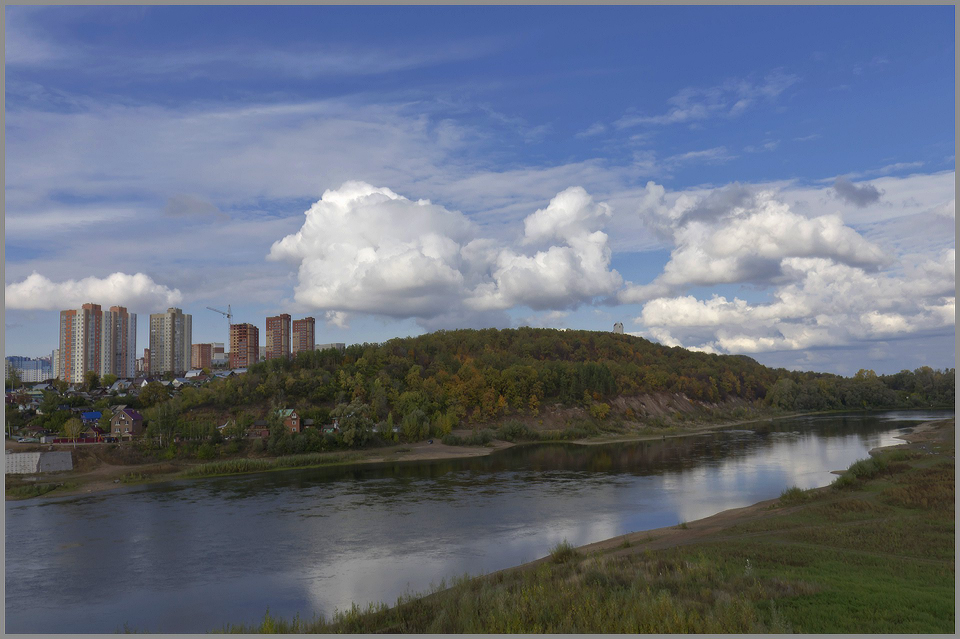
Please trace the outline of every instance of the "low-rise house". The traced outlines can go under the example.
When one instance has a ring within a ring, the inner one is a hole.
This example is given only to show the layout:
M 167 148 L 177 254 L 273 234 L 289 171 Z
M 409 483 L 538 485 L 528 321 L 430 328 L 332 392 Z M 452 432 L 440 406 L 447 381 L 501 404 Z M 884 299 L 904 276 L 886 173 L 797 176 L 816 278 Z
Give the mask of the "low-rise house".
M 132 387 L 132 383 L 127 380 L 118 380 L 110 386 L 110 392 L 123 392 L 128 390 Z
M 185 385 L 192 385 L 190 380 L 185 378 L 179 377 L 181 378 L 175 378 L 171 383 L 174 388 L 179 388 Z
M 198 377 L 203 376 L 203 369 L 192 369 L 185 373 L 184 377 L 188 379 L 192 379 Z
M 338 419 L 334 419 L 332 423 L 326 425 L 321 428 L 321 432 L 325 434 L 331 434 L 340 432 Z
M 102 441 L 107 434 L 104 430 L 97 426 L 93 426 L 86 429 L 81 435 L 81 437 L 87 440 Z
M 254 438 L 269 438 L 269 428 L 266 420 L 261 419 L 253 422 L 253 423 L 247 430 L 247 437 Z
M 102 413 L 98 411 L 92 411 L 88 412 L 81 413 L 81 419 L 85 425 L 96 424 L 102 418 Z
M 302 427 L 300 418 L 294 409 L 281 409 L 279 412 L 285 426 L 293 433 L 298 433 L 302 431 Z
M 111 422 L 111 434 L 116 437 L 130 439 L 135 436 L 141 435 L 144 429 L 142 416 L 135 410 L 128 408 L 124 408 L 113 415 Z

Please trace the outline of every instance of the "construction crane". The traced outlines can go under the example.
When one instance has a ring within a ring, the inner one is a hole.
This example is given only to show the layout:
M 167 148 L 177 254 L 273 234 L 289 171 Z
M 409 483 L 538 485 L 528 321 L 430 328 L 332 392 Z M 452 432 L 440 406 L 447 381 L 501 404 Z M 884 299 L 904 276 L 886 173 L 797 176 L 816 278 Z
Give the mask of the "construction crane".
M 228 320 L 228 325 L 232 326 L 232 316 L 233 318 L 232 310 L 230 305 L 228 305 L 228 310 L 227 312 L 208 306 L 207 309 L 217 312 L 225 316 Z

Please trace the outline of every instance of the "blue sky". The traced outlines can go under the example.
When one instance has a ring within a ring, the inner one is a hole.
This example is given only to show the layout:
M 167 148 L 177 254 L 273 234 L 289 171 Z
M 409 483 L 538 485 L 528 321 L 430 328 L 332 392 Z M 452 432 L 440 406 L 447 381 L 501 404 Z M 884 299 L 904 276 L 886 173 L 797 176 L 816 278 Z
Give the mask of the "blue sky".
M 954 366 L 954 90 L 954 7 L 181 7 L 6 7 L 6 353 L 41 356 L 57 345 L 57 311 L 87 301 L 125 304 L 142 316 L 137 348 L 147 347 L 146 315 L 175 304 L 194 315 L 194 341 L 226 341 L 225 319 L 204 308 L 232 306 L 238 319 L 264 327 L 267 314 L 316 315 L 319 341 L 374 342 L 441 328 L 532 325 L 606 330 L 619 319 L 630 332 L 666 343 L 721 353 L 746 353 L 769 365 L 853 374 L 861 366 L 886 373 L 922 365 Z

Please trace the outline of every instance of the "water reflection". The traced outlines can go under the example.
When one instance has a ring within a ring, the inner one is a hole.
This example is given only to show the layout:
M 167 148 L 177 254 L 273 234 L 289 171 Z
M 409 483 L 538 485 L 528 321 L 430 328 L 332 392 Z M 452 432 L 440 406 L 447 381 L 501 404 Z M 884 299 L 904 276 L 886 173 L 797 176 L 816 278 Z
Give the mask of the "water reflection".
M 422 590 L 444 578 L 491 571 L 540 557 L 564 538 L 576 546 L 638 530 L 673 525 L 775 496 L 791 484 L 805 488 L 829 483 L 831 470 L 844 468 L 872 448 L 898 442 L 894 437 L 919 419 L 932 419 L 938 415 L 909 413 L 805 418 L 765 423 L 704 436 L 598 446 L 559 444 L 517 446 L 483 458 L 292 471 L 250 476 L 176 482 L 160 486 L 128 487 L 108 495 L 6 504 L 6 619 L 9 632 L 113 632 L 127 622 L 136 629 L 159 632 L 198 632 L 220 627 L 223 622 L 256 621 L 266 608 L 283 616 L 348 607 L 351 602 L 391 601 L 407 590 Z

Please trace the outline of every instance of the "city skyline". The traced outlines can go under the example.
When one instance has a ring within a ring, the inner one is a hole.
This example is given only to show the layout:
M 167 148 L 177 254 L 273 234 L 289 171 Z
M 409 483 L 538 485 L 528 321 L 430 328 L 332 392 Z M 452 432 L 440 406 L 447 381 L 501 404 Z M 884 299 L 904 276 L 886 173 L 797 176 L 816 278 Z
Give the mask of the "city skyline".
M 252 323 L 266 336 L 267 316 L 316 317 L 315 343 L 379 342 L 439 329 L 530 326 L 607 330 L 620 321 L 626 333 L 708 352 L 745 354 L 769 366 L 852 374 L 862 367 L 885 373 L 922 366 L 955 366 L 955 286 L 954 7 L 187 7 L 151 7 L 6 7 L 6 355 L 47 356 L 55 346 L 59 310 L 91 302 L 147 316 L 175 306 L 194 316 L 194 343 L 230 342 L 226 318 L 205 308 L 233 308 L 235 323 Z M 139 351 L 150 342 L 147 321 L 136 326 Z M 110 250 L 90 250 L 110 238 Z

